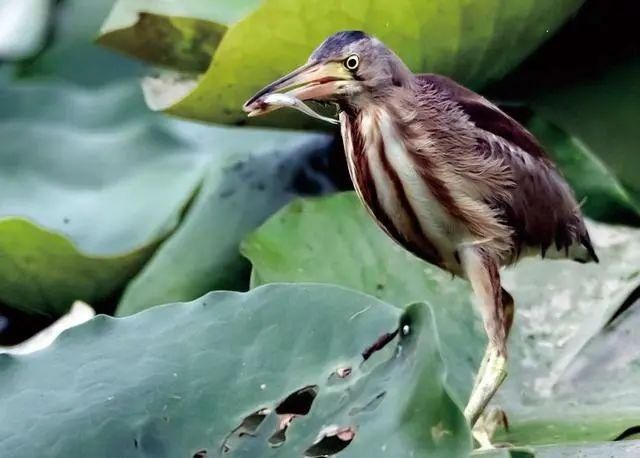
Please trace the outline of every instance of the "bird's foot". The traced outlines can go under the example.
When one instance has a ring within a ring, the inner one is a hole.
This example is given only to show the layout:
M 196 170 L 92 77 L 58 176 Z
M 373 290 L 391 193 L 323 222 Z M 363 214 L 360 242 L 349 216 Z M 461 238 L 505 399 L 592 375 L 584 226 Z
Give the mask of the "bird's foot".
M 478 420 L 472 430 L 472 434 L 474 439 L 479 446 L 476 450 L 482 451 L 496 448 L 491 441 L 492 437 L 498 428 L 508 429 L 508 420 L 505 412 L 499 408 L 491 408 L 486 411 Z
M 487 351 L 489 355 L 482 373 L 478 379 L 470 395 L 469 400 L 464 410 L 464 415 L 470 425 L 474 426 L 486 408 L 488 404 L 507 375 L 506 370 L 506 357 L 502 355 L 494 348 L 490 345 Z

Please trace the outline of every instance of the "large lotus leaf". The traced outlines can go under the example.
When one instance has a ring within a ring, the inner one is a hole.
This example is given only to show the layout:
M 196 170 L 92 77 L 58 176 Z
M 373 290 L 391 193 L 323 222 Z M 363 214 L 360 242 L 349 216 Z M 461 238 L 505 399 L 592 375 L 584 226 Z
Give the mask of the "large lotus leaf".
M 0 89 L 0 136 L 3 140 L 0 158 L 0 298 L 3 302 L 27 311 L 57 315 L 64 313 L 75 299 L 83 299 L 92 303 L 102 300 L 122 286 L 125 279 L 137 270 L 159 240 L 166 236 L 177 224 L 181 211 L 200 181 L 207 158 L 192 142 L 167 128 L 165 122 L 145 112 L 135 84 L 109 86 L 99 94 L 61 85 L 21 85 Z
M 370 457 L 375 450 L 393 457 L 465 457 L 470 451 L 470 437 L 464 418 L 448 395 L 438 348 L 438 333 L 427 305 L 417 303 L 403 312 L 370 296 L 332 286 L 314 285 L 271 285 L 246 293 L 213 292 L 191 303 L 166 305 L 121 320 L 100 316 L 63 334 L 50 348 L 28 356 L 0 356 L 0 385 L 21 387 L 0 391 L 0 445 L 4 458 L 41 457 L 198 457 L 209 456 L 250 457 L 277 457 L 324 456 L 347 445 L 345 453 L 352 457 Z M 38 434 L 26 434 L 36 426 Z
M 587 216 L 604 221 L 640 224 L 640 196 L 636 196 L 629 192 L 620 182 L 618 178 L 584 143 L 536 115 L 527 122 L 527 126 L 531 131 L 543 144 L 575 192 L 578 200 L 582 202 L 582 210 Z
M 142 271 L 128 286 L 117 310 L 118 315 L 127 315 L 155 305 L 175 301 L 191 300 L 211 290 L 245 288 L 250 268 L 238 249 L 241 240 L 293 197 L 302 194 L 318 194 L 334 188 L 319 166 L 327 159 L 331 142 L 330 136 L 249 129 L 238 129 L 237 137 L 227 144 L 216 143 L 217 154 L 209 169 L 197 197 L 184 217 L 180 227 L 165 241 Z
M 551 443 L 588 440 L 597 441 L 613 439 L 629 428 L 640 424 L 640 364 L 632 358 L 640 352 L 639 342 L 630 335 L 628 326 L 638 323 L 629 312 L 618 316 L 636 294 L 640 283 L 640 231 L 620 227 L 591 224 L 589 228 L 601 259 L 601 264 L 578 265 L 569 261 L 547 264 L 534 260 L 524 260 L 517 268 L 505 271 L 505 282 L 516 298 L 519 306 L 511 344 L 514 368 L 498 398 L 500 404 L 508 409 L 510 429 L 504 440 L 517 443 Z M 603 370 L 602 359 L 609 359 L 611 370 Z
M 212 60 L 205 73 L 187 83 L 181 78 L 169 78 L 146 87 L 151 106 L 164 109 L 175 115 L 213 122 L 235 123 L 247 120 L 240 108 L 243 102 L 262 86 L 304 62 L 310 53 L 322 40 L 335 31 L 347 29 L 363 29 L 379 37 L 397 52 L 415 72 L 432 71 L 447 74 L 475 88 L 502 76 L 531 52 L 581 6 L 582 0 L 546 0 L 514 2 L 488 1 L 478 2 L 466 0 L 462 2 L 405 0 L 394 3 L 392 9 L 386 0 L 361 0 L 347 3 L 339 0 L 265 0 L 259 3 L 255 0 L 247 0 L 231 7 L 207 3 L 210 9 L 203 13 L 203 1 L 165 2 L 160 7 L 147 1 L 119 0 L 112 14 L 103 27 L 102 42 L 160 65 L 167 65 L 188 71 L 199 70 L 207 54 L 212 54 Z M 251 121 L 273 125 L 286 121 L 290 125 L 310 125 L 306 117 L 280 113 L 272 116 L 257 118 Z M 155 39 L 160 32 L 169 39 Z M 512 44 L 504 48 L 505 39 Z
M 542 361 L 524 356 L 529 365 L 518 372 L 515 380 L 509 381 L 501 395 L 503 405 L 509 405 L 510 420 L 514 420 L 509 431 L 498 434 L 498 439 L 510 442 L 527 443 L 568 442 L 633 437 L 640 425 L 640 407 L 637 402 L 640 397 L 640 359 L 638 355 L 637 329 L 640 324 L 640 302 L 636 302 L 632 308 L 601 326 L 599 332 L 577 352 L 564 350 L 545 375 L 534 365 Z M 591 332 L 592 322 L 586 318 L 576 334 L 586 331 Z M 539 334 L 526 335 L 534 343 Z
M 629 189 L 636 199 L 640 201 L 640 185 L 637 174 L 640 169 L 640 131 L 637 127 L 637 121 L 640 117 L 640 106 L 637 102 L 640 98 L 640 60 L 636 60 L 617 66 L 575 84 L 546 90 L 542 93 L 533 96 L 532 104 L 539 112 L 577 138 L 596 154 L 616 173 L 623 185 Z
M 77 298 L 89 298 L 97 301 L 107 298 L 128 281 L 141 267 L 154 248 L 155 244 L 141 246 L 133 251 L 111 256 L 88 255 L 80 251 L 67 237 L 19 217 L 0 218 L 0 298 L 5 304 L 27 312 L 57 316 L 63 314 Z
M 639 282 L 640 231 L 590 223 L 590 229 L 601 259 L 601 264 L 583 265 L 568 261 L 523 260 L 518 266 L 504 271 L 504 284 L 516 299 L 516 320 L 510 344 L 510 376 L 498 395 L 498 402 L 507 412 L 512 432 L 499 438 L 518 444 L 554 442 L 565 440 L 608 440 L 637 423 L 640 413 L 640 404 L 629 402 L 628 397 L 640 396 L 637 390 L 608 387 L 609 397 L 595 381 L 610 382 L 607 372 L 591 370 L 579 399 L 590 397 L 591 402 L 582 402 L 580 409 L 575 407 L 576 396 L 565 389 L 573 362 L 580 360 L 595 342 Z M 381 296 L 388 302 L 401 306 L 408 300 L 427 299 L 433 307 L 442 341 L 442 353 L 455 400 L 462 405 L 466 400 L 477 358 L 484 346 L 481 323 L 474 315 L 468 285 L 449 276 L 409 255 L 393 243 L 374 225 L 352 192 L 326 198 L 296 201 L 272 218 L 243 243 L 243 253 L 252 261 L 254 285 L 275 281 L 316 281 L 339 284 Z M 629 372 L 629 386 L 640 386 L 640 371 Z

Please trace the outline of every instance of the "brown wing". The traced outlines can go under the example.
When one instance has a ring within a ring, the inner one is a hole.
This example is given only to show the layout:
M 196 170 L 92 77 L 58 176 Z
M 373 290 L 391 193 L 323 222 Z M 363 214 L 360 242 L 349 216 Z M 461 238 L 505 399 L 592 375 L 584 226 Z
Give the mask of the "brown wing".
M 514 119 L 505 113 L 487 99 L 457 83 L 449 78 L 441 75 L 431 74 L 422 74 L 416 76 L 420 82 L 430 84 L 448 95 L 450 99 L 455 100 L 476 126 L 486 131 L 494 134 L 517 146 L 534 157 L 547 158 L 547 154 L 533 135 Z
M 444 76 L 432 74 L 415 75 L 420 85 L 430 85 L 458 105 L 476 127 L 487 133 L 495 135 L 499 139 L 500 145 L 484 140 L 482 135 L 478 135 L 478 149 L 491 149 L 491 154 L 502 154 L 512 171 L 516 187 L 509 199 L 494 198 L 489 200 L 489 204 L 500 209 L 507 224 L 513 228 L 516 248 L 519 252 L 522 247 L 539 248 L 542 256 L 552 247 L 568 256 L 580 261 L 598 260 L 593 248 L 578 205 L 570 188 L 534 136 L 515 120 L 485 98 Z

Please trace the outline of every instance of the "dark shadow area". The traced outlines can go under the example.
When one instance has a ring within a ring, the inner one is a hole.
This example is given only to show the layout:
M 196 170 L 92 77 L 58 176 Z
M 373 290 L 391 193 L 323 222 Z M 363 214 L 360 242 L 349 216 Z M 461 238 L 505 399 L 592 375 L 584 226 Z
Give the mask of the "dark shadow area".
M 613 2 L 609 0 L 589 0 L 578 12 L 575 17 L 567 22 L 562 29 L 521 64 L 518 68 L 505 78 L 490 85 L 483 91 L 494 99 L 526 99 L 533 91 L 539 92 L 551 87 L 567 85 L 597 76 L 605 69 L 633 58 L 640 57 L 640 40 L 638 36 L 638 18 L 640 14 L 640 4 L 633 0 L 620 0 Z

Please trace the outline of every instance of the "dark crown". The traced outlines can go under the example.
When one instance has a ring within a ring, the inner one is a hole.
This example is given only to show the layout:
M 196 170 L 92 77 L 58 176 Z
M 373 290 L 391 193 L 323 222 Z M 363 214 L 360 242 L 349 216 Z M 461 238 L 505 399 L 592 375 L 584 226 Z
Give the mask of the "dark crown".
M 354 31 L 343 31 L 335 33 L 328 38 L 316 49 L 312 55 L 314 58 L 320 60 L 331 56 L 338 53 L 345 47 L 351 43 L 365 39 L 369 37 L 367 34 L 361 31 Z

